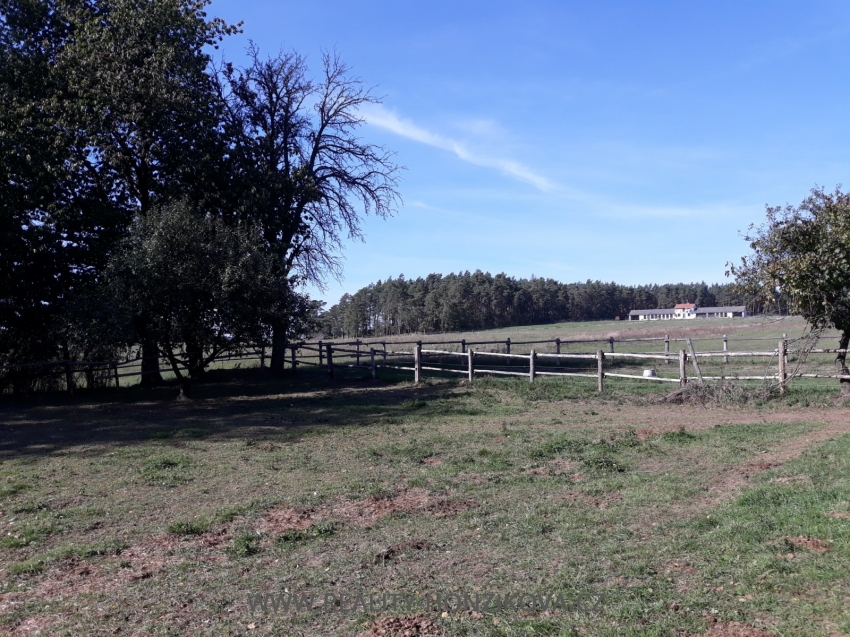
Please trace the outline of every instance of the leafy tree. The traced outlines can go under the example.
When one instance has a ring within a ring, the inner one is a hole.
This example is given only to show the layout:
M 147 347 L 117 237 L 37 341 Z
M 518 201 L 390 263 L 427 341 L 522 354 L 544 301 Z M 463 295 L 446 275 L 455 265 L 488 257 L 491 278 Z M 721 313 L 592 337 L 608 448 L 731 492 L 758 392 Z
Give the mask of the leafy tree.
M 731 265 L 729 273 L 735 276 L 739 286 L 769 304 L 787 303 L 788 309 L 805 317 L 812 329 L 835 328 L 842 332 L 838 348 L 845 351 L 850 343 L 850 193 L 844 193 L 838 188 L 831 194 L 820 188 L 814 188 L 799 206 L 767 207 L 767 220 L 761 227 L 751 227 L 748 240 L 754 253 L 742 259 L 739 265 Z M 847 375 L 846 352 L 837 354 L 836 364 L 841 374 Z M 841 379 L 841 394 L 850 394 L 850 381 Z
M 107 221 L 88 215 L 84 218 L 88 226 L 114 228 L 121 237 L 136 214 L 144 216 L 156 207 L 185 197 L 213 212 L 217 204 L 226 207 L 222 194 L 227 181 L 221 158 L 225 155 L 220 133 L 220 105 L 208 70 L 211 60 L 206 49 L 237 29 L 217 18 L 208 19 L 204 10 L 210 0 L 91 0 L 87 2 L 69 2 L 63 7 L 72 35 L 57 56 L 56 70 L 66 83 L 54 110 L 59 129 L 78 131 L 78 163 L 86 173 L 105 185 L 101 190 L 110 201 L 114 218 Z M 135 317 L 143 349 L 143 385 L 160 381 L 155 340 L 144 327 L 149 317 Z M 107 241 L 100 243 L 109 250 L 114 243 Z
M 222 202 L 221 173 L 220 107 L 207 70 L 210 57 L 204 49 L 235 29 L 216 19 L 208 20 L 204 14 L 205 0 L 0 0 L 0 301 L 0 349 L 8 361 L 19 362 L 73 357 L 75 350 L 90 351 L 87 334 L 79 331 L 80 301 L 90 297 L 109 256 L 137 212 L 144 215 L 155 206 L 182 196 L 205 202 L 207 210 Z M 156 359 L 142 362 L 147 370 L 158 368 Z
M 74 35 L 74 27 L 69 18 L 68 3 L 52 0 L 0 0 L 0 359 L 13 364 L 73 357 L 73 337 L 65 315 L 79 290 L 89 284 L 106 259 L 108 245 L 118 236 L 115 200 L 109 196 L 114 186 L 108 176 L 89 171 L 88 153 L 78 127 L 59 125 L 61 106 L 68 91 L 68 78 L 57 64 Z M 17 377 L 12 384 L 17 390 L 36 381 Z
M 356 131 L 364 121 L 359 109 L 377 101 L 336 55 L 323 54 L 321 75 L 316 81 L 309 77 L 305 58 L 295 52 L 264 58 L 253 44 L 249 50 L 251 65 L 240 70 L 227 63 L 219 75 L 219 92 L 226 105 L 226 134 L 231 143 L 236 177 L 242 196 L 238 209 L 239 216 L 257 224 L 262 230 L 266 248 L 278 257 L 280 280 L 308 280 L 321 285 L 326 275 L 339 273 L 338 251 L 344 238 L 361 238 L 361 214 L 391 215 L 397 200 L 396 175 L 399 169 L 385 149 L 362 141 Z M 283 370 L 289 315 L 285 311 L 273 318 L 272 370 Z
M 185 201 L 137 215 L 130 232 L 111 261 L 107 273 L 110 306 L 115 314 L 124 314 L 124 325 L 135 325 L 135 339 L 142 330 L 156 344 L 159 355 L 167 359 L 181 386 L 181 395 L 187 395 L 192 382 L 201 377 L 207 365 L 222 353 L 239 349 L 262 340 L 263 321 L 280 310 L 275 306 L 287 292 L 286 287 L 271 295 L 278 281 L 273 257 L 263 250 L 261 233 L 247 222 L 230 228 L 218 217 L 200 213 Z M 306 318 L 309 308 L 300 308 L 300 314 Z M 144 317 L 145 325 L 139 324 L 139 317 Z

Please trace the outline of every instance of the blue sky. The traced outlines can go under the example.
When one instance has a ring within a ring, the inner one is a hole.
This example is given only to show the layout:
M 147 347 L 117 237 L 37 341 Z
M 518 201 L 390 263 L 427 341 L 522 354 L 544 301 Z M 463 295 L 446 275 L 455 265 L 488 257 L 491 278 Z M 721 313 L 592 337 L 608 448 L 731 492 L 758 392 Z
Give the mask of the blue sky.
M 400 189 L 404 202 L 394 218 L 366 220 L 366 241 L 346 244 L 344 278 L 311 293 L 330 302 L 371 282 L 402 274 L 410 279 L 430 273 L 482 269 L 519 277 L 544 276 L 567 282 L 598 278 L 628 284 L 701 280 L 723 282 L 726 262 L 741 257 L 748 248 L 739 233 L 764 217 L 764 204 L 799 203 L 813 186 L 850 185 L 850 2 L 780 2 L 398 2 L 214 0 L 208 12 L 232 22 L 244 20 L 244 35 L 228 39 L 222 48 L 227 59 L 240 64 L 249 37 L 268 53 L 291 48 L 307 55 L 317 71 L 322 49 L 336 49 L 357 74 L 383 97 L 383 105 L 369 112 L 361 136 L 396 151 L 398 163 L 406 167 Z

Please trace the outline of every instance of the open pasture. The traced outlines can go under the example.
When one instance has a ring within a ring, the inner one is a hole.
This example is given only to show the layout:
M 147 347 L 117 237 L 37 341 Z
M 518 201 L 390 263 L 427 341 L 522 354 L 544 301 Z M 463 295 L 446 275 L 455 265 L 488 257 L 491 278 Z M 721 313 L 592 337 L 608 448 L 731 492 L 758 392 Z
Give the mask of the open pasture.
M 801 360 L 796 352 L 809 344 L 803 339 L 807 333 L 805 322 L 800 317 L 767 317 L 757 316 L 744 319 L 717 319 L 662 321 L 608 321 L 576 322 L 518 327 L 474 332 L 435 334 L 414 334 L 347 340 L 323 341 L 323 350 L 329 341 L 343 350 L 334 355 L 337 362 L 350 365 L 356 362 L 368 366 L 369 350 L 374 347 L 379 356 L 384 349 L 410 351 L 412 342 L 421 341 L 426 348 L 461 352 L 463 340 L 477 352 L 506 352 L 506 340 L 511 340 L 511 353 L 527 355 L 532 348 L 541 356 L 538 366 L 543 372 L 571 371 L 579 373 L 596 373 L 596 361 L 561 360 L 559 364 L 544 354 L 556 352 L 555 339 L 561 339 L 560 352 L 565 353 L 594 353 L 600 349 L 607 353 L 612 347 L 618 353 L 664 354 L 665 348 L 664 337 L 669 337 L 669 353 L 674 359 L 682 349 L 687 350 L 685 339 L 691 339 L 696 352 L 720 352 L 726 346 L 731 353 L 776 351 L 779 340 L 788 339 L 788 373 L 835 374 L 834 354 L 810 354 Z M 722 377 L 775 375 L 777 371 L 777 356 L 733 357 L 728 360 L 721 358 L 702 359 L 700 365 L 708 376 Z M 610 357 L 605 361 L 606 371 L 639 375 L 648 367 L 656 368 L 660 377 L 678 378 L 675 359 L 667 362 Z M 259 367 L 260 361 L 258 348 L 241 357 L 220 359 L 210 365 L 213 370 Z M 318 343 L 314 342 L 297 351 L 299 365 L 315 366 L 319 364 Z M 139 362 L 120 368 L 122 385 L 137 383 Z M 460 370 L 464 364 L 460 359 L 429 356 L 431 363 L 448 364 Z M 808 379 L 800 382 L 811 387 L 830 388 L 837 381 L 825 379 Z M 838 337 L 828 332 L 816 346 L 820 348 L 838 347 Z M 506 367 L 511 363 L 521 366 L 518 361 L 488 359 L 481 367 Z M 351 354 L 356 340 L 360 341 L 361 358 L 357 359 Z M 164 379 L 174 379 L 164 361 L 161 365 Z M 689 362 L 687 375 L 694 376 L 694 370 Z M 411 360 L 403 360 L 398 365 L 411 366 Z M 390 374 L 388 378 L 399 379 L 406 377 Z
M 850 410 L 834 402 L 838 387 L 793 386 L 783 399 L 723 408 L 658 403 L 658 386 L 628 381 L 609 385 L 601 396 L 590 379 L 477 379 L 473 384 L 433 378 L 417 387 L 399 377 L 372 381 L 357 369 L 333 380 L 306 368 L 295 378 L 269 379 L 259 370 L 215 371 L 191 401 L 174 401 L 173 387 L 147 391 L 131 388 L 3 404 L 0 475 L 0 630 L 12 635 L 489 635 L 667 635 L 830 636 L 850 633 L 850 487 Z M 459 609 L 448 593 L 471 596 L 493 593 L 507 605 Z M 282 607 L 291 594 L 314 596 L 314 610 Z M 382 595 L 402 594 L 411 605 L 382 609 Z M 343 609 L 321 608 L 326 595 L 344 599 Z M 565 603 L 540 609 L 548 594 Z

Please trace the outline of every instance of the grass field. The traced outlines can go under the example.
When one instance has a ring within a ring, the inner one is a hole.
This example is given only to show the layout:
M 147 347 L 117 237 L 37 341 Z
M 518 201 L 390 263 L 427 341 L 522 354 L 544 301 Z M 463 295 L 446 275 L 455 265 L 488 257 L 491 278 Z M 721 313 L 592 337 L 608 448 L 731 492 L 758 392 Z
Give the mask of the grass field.
M 372 382 L 356 370 L 333 381 L 304 369 L 297 378 L 271 379 L 260 370 L 215 371 L 191 401 L 176 401 L 171 387 L 145 391 L 133 387 L 71 397 L 57 395 L 1 404 L 0 475 L 0 632 L 16 635 L 482 635 L 596 635 L 829 636 L 850 634 L 850 409 L 836 401 L 838 384 L 794 385 L 786 397 L 718 408 L 661 403 L 664 387 L 623 380 L 597 395 L 593 379 L 477 380 L 472 385 L 434 378 L 417 387 L 398 376 Z M 312 595 L 321 609 L 282 608 L 293 596 Z M 462 598 L 491 606 L 455 609 Z M 380 607 L 396 593 L 396 609 Z
M 464 339 L 470 343 L 481 341 L 501 341 L 501 343 L 473 346 L 476 351 L 501 352 L 505 350 L 504 340 L 510 338 L 513 343 L 511 351 L 516 354 L 527 354 L 532 348 L 539 353 L 557 351 L 554 343 L 523 344 L 523 341 L 562 340 L 561 351 L 565 353 L 578 352 L 594 353 L 598 349 L 609 350 L 608 338 L 616 339 L 616 352 L 664 353 L 664 343 L 660 341 L 627 340 L 670 337 L 670 352 L 675 356 L 679 350 L 688 348 L 682 339 L 691 338 L 697 351 L 720 351 L 723 347 L 723 335 L 727 335 L 729 352 L 774 350 L 784 334 L 789 340 L 789 348 L 799 347 L 793 342 L 807 333 L 805 321 L 798 317 L 768 317 L 756 316 L 743 319 L 714 319 L 683 321 L 607 321 L 579 322 L 516 327 L 476 332 L 404 335 L 362 339 L 362 350 L 367 358 L 370 344 L 380 351 L 385 343 L 388 349 L 411 349 L 406 343 L 417 340 L 438 345 L 425 345 L 433 348 L 460 351 L 459 340 Z M 704 360 L 702 364 L 707 375 L 722 376 L 776 374 L 776 360 L 767 358 L 735 358 L 725 365 L 721 359 Z M 806 373 L 835 374 L 834 355 L 810 355 L 801 371 Z M 538 366 L 547 371 L 595 372 L 595 362 L 562 361 L 563 370 L 551 369 L 552 359 L 541 359 Z M 609 359 L 607 366 L 617 367 L 616 372 L 640 374 L 643 368 L 653 365 L 637 360 Z M 259 367 L 259 360 L 234 360 L 222 359 L 212 364 L 211 369 L 221 370 Z M 838 347 L 838 337 L 827 334 L 817 347 L 832 348 Z M 678 377 L 675 363 L 658 367 L 659 375 Z M 317 364 L 319 358 L 316 352 L 301 350 L 298 355 Z M 836 381 L 805 380 L 806 385 L 828 387 Z M 354 363 L 353 357 L 337 353 L 336 362 Z M 122 379 L 122 384 L 136 384 L 140 377 L 132 376 Z M 789 372 L 795 369 L 796 359 L 793 353 L 789 358 Z M 162 377 L 173 381 L 173 375 L 166 370 Z M 451 358 L 441 361 L 458 364 L 458 359 Z M 337 343 L 350 342 L 338 338 Z

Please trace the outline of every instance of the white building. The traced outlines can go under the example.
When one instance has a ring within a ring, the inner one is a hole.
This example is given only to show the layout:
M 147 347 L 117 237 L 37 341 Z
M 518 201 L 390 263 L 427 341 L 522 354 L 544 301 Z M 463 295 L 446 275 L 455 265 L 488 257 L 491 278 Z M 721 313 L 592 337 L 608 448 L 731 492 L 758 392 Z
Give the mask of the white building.
M 745 306 L 701 307 L 691 303 L 682 303 L 670 309 L 656 309 L 632 310 L 629 314 L 629 320 L 668 320 L 706 318 L 726 318 L 747 317 Z

